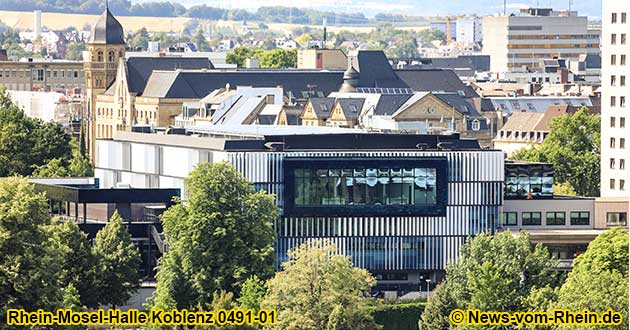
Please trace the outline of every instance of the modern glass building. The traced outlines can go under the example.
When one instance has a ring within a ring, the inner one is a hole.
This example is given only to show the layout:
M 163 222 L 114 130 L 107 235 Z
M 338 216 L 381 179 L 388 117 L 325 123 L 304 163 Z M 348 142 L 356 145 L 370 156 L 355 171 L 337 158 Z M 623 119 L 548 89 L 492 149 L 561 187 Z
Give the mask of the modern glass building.
M 360 133 L 354 130 L 319 127 L 281 128 L 271 126 L 267 127 L 203 128 L 189 128 L 186 135 L 166 135 L 120 132 L 111 140 L 97 140 L 96 174 L 107 188 L 121 182 L 136 186 L 183 188 L 185 197 L 184 179 L 197 163 L 205 161 L 230 163 L 258 188 L 275 194 L 282 213 L 276 223 L 278 267 L 285 260 L 287 251 L 310 239 L 327 239 L 335 243 L 340 252 L 350 256 L 355 265 L 369 269 L 379 280 L 379 288 L 400 291 L 418 291 L 418 285 L 430 278 L 433 283 L 442 276 L 447 263 L 457 258 L 461 246 L 467 237 L 496 230 L 503 200 L 504 160 L 502 151 L 482 150 L 476 141 L 461 139 L 456 135 L 412 135 Z

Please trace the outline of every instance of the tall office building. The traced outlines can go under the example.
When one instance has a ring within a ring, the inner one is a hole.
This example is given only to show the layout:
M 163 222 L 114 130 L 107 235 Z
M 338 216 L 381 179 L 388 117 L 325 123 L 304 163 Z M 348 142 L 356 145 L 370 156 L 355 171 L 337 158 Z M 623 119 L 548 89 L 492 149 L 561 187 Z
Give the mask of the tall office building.
M 491 71 L 496 72 L 521 71 L 527 68 L 537 68 L 541 60 L 557 57 L 576 61 L 581 54 L 599 54 L 599 31 L 589 29 L 587 16 L 578 16 L 576 11 L 555 11 L 551 9 L 539 8 L 522 9 L 520 14 L 512 16 L 487 16 L 483 18 L 482 32 L 483 38 L 483 54 L 491 56 Z
M 627 225 L 627 220 L 630 197 L 630 168 L 625 165 L 630 159 L 630 128 L 630 105 L 626 105 L 626 99 L 630 98 L 630 85 L 626 85 L 626 79 L 630 79 L 630 64 L 627 59 L 630 55 L 630 45 L 627 39 L 630 34 L 630 25 L 628 19 L 630 15 L 630 2 L 615 0 L 603 0 L 602 27 L 602 99 L 601 122 L 601 198 L 597 201 L 596 214 L 602 225 L 610 226 L 615 225 Z
M 482 42 L 482 18 L 477 16 L 465 16 L 457 20 L 456 29 L 456 42 L 464 44 L 478 44 Z

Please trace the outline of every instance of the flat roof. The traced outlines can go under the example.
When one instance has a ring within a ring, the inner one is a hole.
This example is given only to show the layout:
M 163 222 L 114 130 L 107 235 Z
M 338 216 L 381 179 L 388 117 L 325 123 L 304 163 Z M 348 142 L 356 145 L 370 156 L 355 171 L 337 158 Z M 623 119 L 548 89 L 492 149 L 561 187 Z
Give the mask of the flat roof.
M 266 136 L 297 135 L 330 134 L 338 134 L 351 133 L 355 134 L 368 133 L 362 129 L 316 126 L 279 125 L 199 125 L 197 126 L 193 126 L 185 127 L 187 131 L 192 132 L 223 134 L 244 135 L 257 136 L 261 137 Z
M 354 150 L 371 151 L 396 150 L 441 150 L 446 151 L 459 150 L 492 151 L 481 148 L 476 139 L 462 139 L 458 133 L 446 135 L 420 134 L 377 133 L 354 129 L 327 127 L 297 126 L 246 125 L 218 125 L 210 126 L 187 128 L 185 134 L 167 134 L 124 132 L 115 132 L 113 140 L 156 145 L 164 145 L 176 147 L 184 147 L 222 151 L 285 151 L 324 150 L 343 150 L 350 151 Z M 104 143 L 111 140 L 105 138 Z
M 108 203 L 163 203 L 168 204 L 172 203 L 173 197 L 181 197 L 180 189 L 176 188 L 106 188 L 96 188 L 92 186 L 84 187 L 50 183 L 43 183 L 42 180 L 30 180 L 37 192 L 45 192 L 48 199 L 52 200 L 79 203 L 93 204 Z

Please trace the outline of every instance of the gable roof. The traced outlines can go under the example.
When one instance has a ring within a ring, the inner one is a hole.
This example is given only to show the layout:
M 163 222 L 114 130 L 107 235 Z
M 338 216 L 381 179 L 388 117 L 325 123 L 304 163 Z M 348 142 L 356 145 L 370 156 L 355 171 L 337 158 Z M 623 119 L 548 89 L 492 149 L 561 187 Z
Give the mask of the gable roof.
M 214 67 L 208 58 L 198 57 L 131 57 L 126 60 L 127 68 L 127 79 L 130 92 L 140 95 L 144 94 L 144 91 L 150 77 L 154 71 L 173 71 L 179 69 L 213 69 Z
M 478 112 L 470 100 L 465 98 L 460 95 L 456 93 L 431 93 L 435 96 L 452 107 L 463 115 L 470 117 L 483 117 Z
M 409 87 L 415 91 L 429 91 L 433 92 L 438 91 L 453 93 L 464 92 L 465 98 L 480 97 L 470 86 L 465 85 L 453 70 L 431 69 L 421 69 L 417 70 L 409 69 L 395 70 L 395 72 Z
M 410 88 L 394 71 L 386 57 L 383 51 L 377 50 L 379 51 L 360 50 L 356 57 L 352 58 L 352 64 L 359 72 L 359 83 L 358 87 L 398 88 Z
M 342 82 L 343 71 L 283 70 L 236 70 L 232 71 L 218 70 L 179 70 L 159 72 L 155 70 L 147 82 L 143 96 L 166 98 L 203 98 L 215 89 L 222 88 L 229 84 L 233 86 L 270 87 L 282 86 L 286 95 L 291 94 L 293 98 L 309 98 L 313 93 L 327 95 L 334 91 L 338 90 Z
M 503 131 L 534 131 L 539 122 L 543 117 L 545 113 L 527 112 L 514 112 L 508 119 L 506 123 L 501 129 Z
M 317 118 L 324 119 L 328 118 L 334 106 L 335 102 L 335 98 L 311 98 L 309 101 L 312 106 Z
M 374 115 L 391 115 L 395 113 L 413 94 L 382 94 L 374 110 Z
M 361 112 L 365 99 L 361 98 L 338 98 L 336 101 L 341 108 L 346 119 L 354 119 L 358 118 Z

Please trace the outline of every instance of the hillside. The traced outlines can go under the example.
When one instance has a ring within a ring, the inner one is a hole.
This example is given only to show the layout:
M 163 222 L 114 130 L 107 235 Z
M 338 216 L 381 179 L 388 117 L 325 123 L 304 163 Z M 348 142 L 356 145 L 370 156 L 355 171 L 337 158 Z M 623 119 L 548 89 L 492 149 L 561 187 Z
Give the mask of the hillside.
M 117 18 L 123 26 L 126 32 L 131 32 L 136 31 L 144 27 L 149 31 L 154 32 L 181 32 L 185 27 L 194 18 L 184 17 L 161 17 L 129 16 L 117 16 Z M 42 12 L 42 25 L 53 30 L 63 30 L 71 26 L 80 29 L 85 25 L 92 25 L 97 19 L 99 15 L 53 13 Z M 29 30 L 33 29 L 33 12 L 0 11 L 0 21 L 14 29 Z M 374 27 L 364 26 L 332 26 L 327 29 L 331 32 L 338 32 L 342 30 L 358 33 L 371 31 Z M 281 31 L 287 31 L 304 26 L 303 24 L 268 23 L 269 29 Z M 212 21 L 218 26 L 228 26 L 237 27 L 241 25 L 242 21 Z M 426 28 L 426 26 L 408 26 L 400 29 L 411 30 L 421 30 Z M 313 25 L 312 28 L 319 28 L 322 26 Z

